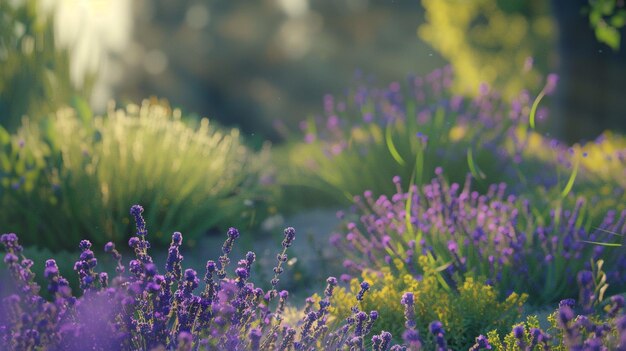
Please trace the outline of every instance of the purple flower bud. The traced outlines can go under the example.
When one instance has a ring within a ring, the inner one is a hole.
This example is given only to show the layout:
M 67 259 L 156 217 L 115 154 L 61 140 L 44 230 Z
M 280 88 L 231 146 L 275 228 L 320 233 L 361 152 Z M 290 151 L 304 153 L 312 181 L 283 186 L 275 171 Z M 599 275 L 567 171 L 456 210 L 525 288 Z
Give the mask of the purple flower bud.
M 189 282 L 192 282 L 196 280 L 197 278 L 197 274 L 195 270 L 191 269 L 186 269 L 184 273 L 185 280 Z
M 232 239 L 236 239 L 239 238 L 240 235 L 239 231 L 235 228 L 231 227 L 227 232 L 227 236 Z
M 251 251 L 246 254 L 246 260 L 248 265 L 250 265 L 255 261 L 256 257 L 255 253 Z
M 406 329 L 402 336 L 404 341 L 409 344 L 420 342 L 420 337 L 418 331 L 414 329 Z
M 513 334 L 516 339 L 523 339 L 525 332 L 524 326 L 522 325 L 516 325 L 513 329 Z
M 139 238 L 137 237 L 131 237 L 128 243 L 129 247 L 133 248 L 137 248 L 140 242 Z
M 172 235 L 172 244 L 179 246 L 182 242 L 182 234 L 179 232 L 174 232 Z
M 217 269 L 216 263 L 212 260 L 208 260 L 210 261 L 207 261 L 206 268 L 207 272 L 212 273 L 214 273 Z
M 457 243 L 453 241 L 449 241 L 447 246 L 449 251 L 454 254 L 458 252 L 458 247 Z
M 430 333 L 436 336 L 437 335 L 441 333 L 441 334 L 445 334 L 445 332 L 443 328 L 443 324 L 439 321 L 434 321 L 429 324 L 429 329 Z
M 289 227 L 285 229 L 284 232 L 285 237 L 282 243 L 282 246 L 286 248 L 290 246 L 295 238 L 295 230 L 293 227 Z
M 144 209 L 143 208 L 141 205 L 136 205 L 138 204 L 134 205 L 133 205 L 130 210 L 130 214 L 134 216 L 138 216 L 142 214 Z
M 236 274 L 240 279 L 244 280 L 248 279 L 249 275 L 249 274 L 246 268 L 238 267 L 235 272 Z
M 113 242 L 107 242 L 104 247 L 104 251 L 108 253 L 115 249 L 115 246 Z
M 85 249 L 80 255 L 80 259 L 84 261 L 90 260 L 90 259 L 94 258 L 94 254 L 91 250 Z
M 8 253 L 5 255 L 4 262 L 7 264 L 12 264 L 17 262 L 18 261 L 18 257 L 12 253 Z
M 360 286 L 361 288 L 356 297 L 358 301 L 360 301 L 362 300 L 365 293 L 366 292 L 369 290 L 370 286 L 370 284 L 366 281 L 364 281 L 360 283 Z
M 85 251 L 83 250 L 87 250 L 91 248 L 91 242 L 87 240 L 81 240 L 79 245 L 79 249 Z
M 411 292 L 405 292 L 402 296 L 401 300 L 401 304 L 407 306 L 412 306 L 414 302 L 414 294 Z
M 483 335 L 479 335 L 475 340 L 475 345 L 469 350 L 473 351 L 477 351 L 482 349 L 486 349 L 489 350 L 492 348 L 488 341 L 487 337 Z
M 155 264 L 151 263 L 147 263 L 144 267 L 145 268 L 145 272 L 147 276 L 154 276 L 157 272 L 157 268 Z

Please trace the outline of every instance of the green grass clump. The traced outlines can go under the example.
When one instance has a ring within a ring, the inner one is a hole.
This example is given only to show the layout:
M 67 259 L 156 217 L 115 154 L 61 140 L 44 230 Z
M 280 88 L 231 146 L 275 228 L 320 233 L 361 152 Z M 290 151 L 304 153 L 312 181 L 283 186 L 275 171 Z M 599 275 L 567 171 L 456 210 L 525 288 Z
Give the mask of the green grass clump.
M 195 128 L 185 123 L 179 110 L 171 110 L 166 104 L 145 100 L 141 105 L 129 105 L 124 109 L 111 108 L 104 117 L 93 117 L 89 109 L 83 108 L 62 110 L 41 123 L 25 122 L 18 132 L 12 135 L 0 130 L 0 192 L 3 210 L 0 219 L 4 231 L 20 232 L 26 244 L 43 246 L 52 250 L 73 249 L 76 242 L 84 236 L 99 246 L 109 241 L 122 240 L 132 231 L 128 204 L 145 203 L 145 218 L 161 230 L 155 233 L 153 243 L 165 245 L 171 232 L 178 230 L 184 233 L 192 242 L 207 231 L 226 222 L 245 224 L 252 220 L 252 205 L 263 198 L 259 180 L 267 149 L 257 154 L 246 147 L 237 129 L 223 130 L 203 118 Z
M 371 272 L 363 272 L 362 279 L 371 282 L 371 287 L 357 307 L 362 311 L 376 310 L 380 315 L 372 330 L 375 334 L 383 330 L 391 332 L 399 343 L 405 327 L 404 307 L 399 303 L 404 292 L 413 292 L 415 302 L 414 308 L 417 327 L 423 341 L 425 350 L 433 350 L 436 342 L 428 330 L 429 324 L 434 321 L 440 321 L 445 329 L 448 346 L 455 350 L 468 349 L 474 342 L 475 337 L 493 329 L 503 331 L 520 318 L 521 310 L 527 296 L 512 293 L 503 301 L 499 300 L 497 291 L 492 287 L 484 284 L 483 280 L 468 277 L 459 287 L 457 291 L 449 291 L 440 286 L 433 271 L 425 274 L 421 281 L 408 274 L 398 277 L 388 272 Z M 342 287 L 337 288 L 331 300 L 331 315 L 339 322 L 349 316 L 354 302 L 354 296 L 360 289 L 360 279 L 351 279 L 349 290 Z

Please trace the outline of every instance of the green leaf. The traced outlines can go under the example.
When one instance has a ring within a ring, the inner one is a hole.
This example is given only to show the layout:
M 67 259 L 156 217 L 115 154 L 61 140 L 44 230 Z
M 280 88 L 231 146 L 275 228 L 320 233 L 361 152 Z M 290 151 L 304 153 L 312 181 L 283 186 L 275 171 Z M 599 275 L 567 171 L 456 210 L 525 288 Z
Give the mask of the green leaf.
M 530 111 L 529 120 L 530 127 L 535 130 L 535 119 L 537 110 L 539 103 L 545 95 L 545 93 L 543 89 L 538 95 L 534 101 Z
M 485 175 L 480 169 L 476 163 L 473 156 L 473 152 L 471 148 L 468 148 L 467 153 L 467 158 L 468 166 L 472 175 L 477 179 L 485 179 L 486 177 Z
M 414 229 L 412 224 L 411 221 L 411 216 L 412 200 L 413 196 L 412 191 L 413 193 L 413 186 L 412 188 L 413 181 L 411 180 L 409 187 L 408 198 L 405 204 L 405 223 L 408 233 L 412 235 L 414 233 Z M 415 242 L 419 243 L 419 240 Z
M 0 145 L 4 145 L 9 143 L 10 141 L 10 135 L 8 131 L 2 126 L 0 124 Z
M 392 135 L 392 131 L 391 129 L 392 125 L 390 122 L 387 126 L 385 133 L 385 136 L 387 147 L 390 153 L 396 162 L 401 166 L 405 164 L 405 162 L 394 145 Z
M 87 123 L 91 121 L 93 116 L 92 110 L 89 105 L 85 99 L 79 96 L 73 96 L 71 104 L 75 110 L 79 118 L 83 123 Z
M 620 28 L 626 25 L 626 10 L 621 10 L 611 17 L 610 21 L 610 25 L 615 28 Z
M 561 194 L 562 198 L 565 198 L 569 193 L 572 189 L 575 181 L 580 163 L 580 162 L 579 158 L 576 158 L 573 168 L 573 170 L 567 183 Z
M 619 31 L 615 28 L 609 26 L 605 24 L 599 24 L 595 29 L 595 33 L 597 40 L 609 46 L 614 50 L 619 50 L 621 37 Z
M 594 241 L 580 240 L 582 242 L 603 246 L 610 247 L 621 247 L 622 245 L 618 243 L 610 243 L 598 242 Z
M 603 15 L 609 15 L 613 13 L 615 8 L 616 2 L 616 0 L 601 0 L 600 2 L 599 0 L 600 8 L 600 9 Z

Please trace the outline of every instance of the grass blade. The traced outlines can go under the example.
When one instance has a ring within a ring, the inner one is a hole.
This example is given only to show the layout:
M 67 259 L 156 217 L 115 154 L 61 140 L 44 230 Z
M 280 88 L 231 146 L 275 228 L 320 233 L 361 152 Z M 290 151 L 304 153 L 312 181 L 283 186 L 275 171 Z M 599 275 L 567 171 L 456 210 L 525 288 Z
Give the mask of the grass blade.
M 467 153 L 467 158 L 468 166 L 472 175 L 477 179 L 485 179 L 486 177 L 485 175 L 480 169 L 476 163 L 473 156 L 473 152 L 471 148 L 468 148 Z
M 385 133 L 385 138 L 388 150 L 396 162 L 400 165 L 404 165 L 406 163 L 405 162 L 399 153 L 393 142 L 392 135 L 391 124 L 390 122 L 387 126 Z
M 621 247 L 622 245 L 623 244 L 615 243 L 608 243 L 592 241 L 582 240 L 578 240 L 581 242 L 603 246 L 610 247 Z
M 538 95 L 534 101 L 530 111 L 529 120 L 530 127 L 535 130 L 535 121 L 537 109 L 540 102 L 543 98 L 545 96 L 545 92 L 542 90 Z
M 573 167 L 573 170 L 566 185 L 561 194 L 562 198 L 565 198 L 569 193 L 572 189 L 576 178 L 580 162 L 578 158 L 577 157 Z

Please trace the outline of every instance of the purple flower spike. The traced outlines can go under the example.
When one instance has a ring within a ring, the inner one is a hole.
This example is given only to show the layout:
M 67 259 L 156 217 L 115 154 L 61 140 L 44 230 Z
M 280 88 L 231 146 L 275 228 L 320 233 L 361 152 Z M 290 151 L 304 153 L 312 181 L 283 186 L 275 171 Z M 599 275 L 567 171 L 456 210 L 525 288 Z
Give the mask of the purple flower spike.
M 131 208 L 130 213 L 134 218 L 136 225 L 137 232 L 137 236 L 143 237 L 147 235 L 146 225 L 144 220 L 142 216 L 142 214 L 144 210 L 142 206 L 138 205 L 133 205 Z
M 370 284 L 366 281 L 364 281 L 360 283 L 360 286 L 361 288 L 356 297 L 357 300 L 360 301 L 362 300 L 365 293 L 369 290 L 370 286 Z
M 434 321 L 429 324 L 429 329 L 430 333 L 436 336 L 437 335 L 441 333 L 441 334 L 445 334 L 445 332 L 443 328 L 443 324 L 439 321 Z
M 232 239 L 236 239 L 239 238 L 240 234 L 238 230 L 235 228 L 231 227 L 231 229 L 230 227 L 227 233 L 227 236 Z

